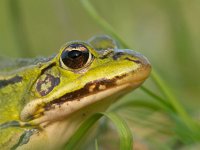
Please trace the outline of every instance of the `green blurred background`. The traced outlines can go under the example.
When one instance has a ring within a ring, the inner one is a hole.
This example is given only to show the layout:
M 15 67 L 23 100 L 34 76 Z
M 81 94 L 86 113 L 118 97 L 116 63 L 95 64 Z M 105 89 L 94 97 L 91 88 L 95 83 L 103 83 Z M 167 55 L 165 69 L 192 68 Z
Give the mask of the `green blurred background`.
M 200 53 L 199 49 L 200 45 L 200 0 L 108 0 L 90 0 L 102 17 L 106 19 L 113 27 L 121 37 L 125 41 L 134 49 L 145 55 L 149 59 L 153 66 L 170 86 L 181 101 L 196 118 L 200 120 L 200 113 L 199 109 L 200 101 L 199 97 L 200 95 Z M 49 56 L 56 53 L 65 42 L 73 40 L 86 40 L 92 36 L 98 34 L 106 34 L 84 10 L 79 0 L 2 0 L 0 2 L 0 55 L 16 58 L 21 57 Z

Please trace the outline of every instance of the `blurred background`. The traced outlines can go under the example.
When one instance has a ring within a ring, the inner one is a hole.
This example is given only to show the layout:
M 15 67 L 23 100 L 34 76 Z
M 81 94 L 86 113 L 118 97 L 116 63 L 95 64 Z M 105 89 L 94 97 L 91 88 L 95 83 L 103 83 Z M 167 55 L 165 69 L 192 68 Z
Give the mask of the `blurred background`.
M 199 109 L 200 103 L 200 53 L 199 49 L 200 45 L 200 1 L 196 0 L 123 0 L 103 0 L 99 1 L 95 0 L 90 0 L 101 16 L 107 20 L 121 37 L 131 48 L 142 53 L 149 59 L 153 66 L 168 84 L 190 114 L 196 119 L 200 119 L 200 113 Z M 0 0 L 0 55 L 13 58 L 27 57 L 34 58 L 32 57 L 42 56 L 46 57 L 56 53 L 65 42 L 73 40 L 86 40 L 97 34 L 106 34 L 84 10 L 79 0 L 16 0 Z M 136 97 L 142 95 L 141 91 L 137 90 L 135 94 L 130 95 Z M 147 82 L 146 86 L 151 89 L 156 90 L 152 84 Z

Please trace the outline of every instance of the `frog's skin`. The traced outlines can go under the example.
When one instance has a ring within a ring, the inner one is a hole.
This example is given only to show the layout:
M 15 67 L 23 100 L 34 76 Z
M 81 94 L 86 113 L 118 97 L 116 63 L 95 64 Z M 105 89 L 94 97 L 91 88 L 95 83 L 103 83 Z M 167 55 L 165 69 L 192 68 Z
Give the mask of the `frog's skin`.
M 25 149 L 29 150 L 40 149 L 61 149 L 66 142 L 84 120 L 96 112 L 104 111 L 112 103 L 125 94 L 140 86 L 149 75 L 151 67 L 147 59 L 142 55 L 132 50 L 118 48 L 114 40 L 107 36 L 96 36 L 86 42 L 80 41 L 74 41 L 66 43 L 60 50 L 57 55 L 47 58 L 38 58 L 34 60 L 23 59 L 11 61 L 1 59 L 0 72 L 0 149 Z

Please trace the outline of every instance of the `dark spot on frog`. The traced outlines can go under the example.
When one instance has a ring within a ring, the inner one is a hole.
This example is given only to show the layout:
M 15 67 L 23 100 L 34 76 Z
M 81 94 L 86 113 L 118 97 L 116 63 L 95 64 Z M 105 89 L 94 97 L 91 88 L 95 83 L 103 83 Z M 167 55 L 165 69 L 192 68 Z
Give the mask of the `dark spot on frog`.
M 51 92 L 54 88 L 56 86 L 60 83 L 60 78 L 52 76 L 53 75 L 48 74 L 44 74 L 42 75 L 47 77 L 43 78 L 39 78 L 37 81 L 36 85 L 36 89 L 41 96 L 44 96 Z
M 23 133 L 21 135 L 18 140 L 16 144 L 14 144 L 11 148 L 11 150 L 15 150 L 19 148 L 21 148 L 19 147 L 28 143 L 32 135 L 37 134 L 38 130 L 36 129 L 30 129 L 28 130 L 27 130 Z
M 5 80 L 0 80 L 0 88 L 2 88 L 11 84 L 15 84 L 22 81 L 24 79 L 20 76 L 16 75 L 15 77 Z
M 113 55 L 113 59 L 116 60 L 125 54 L 122 52 L 118 52 Z
M 41 71 L 41 74 L 44 74 L 46 70 L 47 70 L 53 67 L 54 66 L 56 66 L 56 63 L 53 63 L 51 64 L 45 68 Z

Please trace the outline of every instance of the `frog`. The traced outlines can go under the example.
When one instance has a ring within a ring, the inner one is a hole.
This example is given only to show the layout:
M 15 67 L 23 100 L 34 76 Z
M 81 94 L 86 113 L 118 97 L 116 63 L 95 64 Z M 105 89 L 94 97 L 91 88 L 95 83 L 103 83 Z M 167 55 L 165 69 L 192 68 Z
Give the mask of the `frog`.
M 0 62 L 0 139 L 0 150 L 8 149 L 15 150 L 27 150 L 46 149 L 51 150 L 63 148 L 65 144 L 85 120 L 94 114 L 99 112 L 106 111 L 109 107 L 123 96 L 137 88 L 149 77 L 151 70 L 151 65 L 147 58 L 138 52 L 128 49 L 120 49 L 119 45 L 114 39 L 107 35 L 97 35 L 86 41 L 77 40 L 65 43 L 59 50 L 58 53 L 48 58 L 38 57 L 34 59 L 14 59 L 2 58 Z

